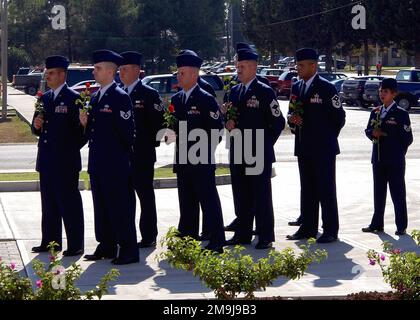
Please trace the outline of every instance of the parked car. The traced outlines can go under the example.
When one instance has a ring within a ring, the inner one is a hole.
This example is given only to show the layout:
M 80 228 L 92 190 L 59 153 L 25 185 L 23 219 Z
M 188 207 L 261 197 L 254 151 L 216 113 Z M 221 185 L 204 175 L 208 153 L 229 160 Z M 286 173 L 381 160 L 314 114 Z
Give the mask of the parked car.
M 290 71 L 286 71 L 282 73 L 278 79 L 278 88 L 277 95 L 280 96 L 285 96 L 289 98 L 291 90 L 292 82 L 292 78 L 297 77 L 298 77 L 298 74 L 296 70 L 292 70 Z
M 30 71 L 31 70 L 30 67 L 23 67 L 19 68 L 17 72 L 13 75 L 12 80 L 12 84 L 11 82 L 12 87 L 15 87 L 16 83 L 16 76 L 21 75 L 27 75 Z
M 377 79 L 381 80 L 385 77 L 379 76 L 361 76 L 363 77 L 350 78 L 345 80 L 342 85 L 343 91 L 342 98 L 345 103 L 349 105 L 355 105 L 361 107 L 368 107 L 369 105 L 363 100 L 364 88 L 365 84 L 368 80 L 372 80 Z
M 40 87 L 40 82 L 43 76 L 43 72 L 38 72 L 32 71 L 34 72 L 30 72 L 27 74 L 16 74 L 13 79 L 14 85 L 16 89 L 24 91 L 27 94 L 34 95 L 32 96 L 36 95 L 36 94 Z
M 157 90 L 161 96 L 165 100 L 169 100 L 173 95 L 179 91 L 179 89 L 176 74 L 164 74 L 160 75 L 156 75 L 148 76 L 142 79 L 143 84 L 148 85 Z M 216 93 L 218 103 L 221 104 L 223 103 L 224 92 L 224 88 L 223 82 L 218 75 L 204 74 L 199 76 L 212 85 Z
M 347 63 L 346 60 L 338 59 L 336 59 L 337 67 L 337 69 L 343 70 L 345 67 Z M 320 61 L 318 62 L 326 62 L 326 55 L 320 55 L 318 60 Z M 333 66 L 335 66 L 335 60 L 333 56 L 332 58 Z
M 76 85 L 85 81 L 90 82 L 94 82 L 93 78 L 93 73 L 94 67 L 90 65 L 86 66 L 72 65 L 70 65 L 67 71 L 67 76 L 66 81 L 69 87 L 72 87 Z M 47 90 L 48 90 L 44 76 L 42 76 L 42 80 L 40 82 L 40 88 L 43 92 Z
M 80 93 L 86 89 L 86 84 L 89 83 L 90 85 L 89 91 L 90 91 L 91 95 L 100 89 L 100 85 L 94 80 L 84 80 L 86 81 L 82 81 L 70 87 L 72 89 Z
M 337 91 L 339 94 L 342 93 L 342 85 L 347 78 L 343 79 L 338 79 L 330 81 L 335 87 Z
M 280 69 L 266 68 L 264 70 L 263 68 L 259 74 L 261 76 L 267 78 L 270 83 L 270 85 L 276 93 L 278 91 L 279 85 L 279 78 L 280 76 L 284 71 Z
M 318 75 L 331 82 L 332 81 L 340 79 L 346 79 L 349 77 L 343 73 L 336 73 L 322 72 L 318 72 Z
M 402 109 L 409 110 L 413 106 L 419 106 L 420 92 L 420 69 L 413 69 L 411 70 L 400 70 L 397 74 L 396 78 L 398 85 L 398 94 L 395 99 L 395 100 Z M 382 81 L 368 81 L 365 85 L 365 92 L 363 96 L 365 102 L 369 104 L 373 104 L 377 105 L 381 103 L 379 96 L 379 88 Z

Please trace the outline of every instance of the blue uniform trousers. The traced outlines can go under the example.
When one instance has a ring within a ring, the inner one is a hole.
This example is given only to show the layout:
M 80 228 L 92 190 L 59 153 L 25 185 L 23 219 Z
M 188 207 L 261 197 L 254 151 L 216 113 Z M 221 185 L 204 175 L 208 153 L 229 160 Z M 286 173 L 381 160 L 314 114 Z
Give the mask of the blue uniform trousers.
M 193 168 L 184 168 L 177 170 L 177 179 L 180 210 L 180 219 L 178 229 L 183 236 L 190 236 L 194 238 L 198 238 L 199 226 L 199 205 L 202 208 L 204 220 L 206 221 L 210 235 L 210 239 L 209 246 L 223 246 L 225 243 L 225 238 L 223 226 L 223 218 L 220 200 L 216 186 L 214 168 L 199 165 Z
M 252 236 L 252 229 L 255 215 L 256 227 L 258 231 L 259 241 L 268 242 L 272 242 L 275 240 L 274 231 L 274 213 L 272 201 L 271 178 L 271 165 L 265 164 L 264 171 L 259 175 L 246 175 L 245 172 L 246 167 L 243 165 L 231 165 L 232 187 L 237 198 L 236 203 L 239 221 L 239 228 L 234 235 L 243 241 L 251 240 Z
M 373 164 L 374 192 L 374 213 L 370 227 L 377 229 L 382 229 L 384 226 L 384 215 L 387 193 L 387 187 L 388 183 L 394 207 L 395 215 L 395 220 L 398 231 L 402 231 L 406 230 L 408 224 L 406 198 L 405 175 L 405 163 L 397 164 L 387 164 L 380 162 Z
M 323 226 L 323 233 L 330 236 L 337 237 L 338 233 L 339 225 L 335 178 L 336 174 L 336 156 L 332 155 L 328 157 L 317 158 L 313 157 L 298 157 L 301 179 L 301 188 L 303 211 L 302 209 L 303 219 L 303 223 L 298 232 L 308 236 L 315 237 L 318 231 L 319 215 L 319 205 L 321 205 Z
M 59 172 L 40 171 L 40 180 L 42 211 L 42 239 L 41 246 L 46 247 L 52 241 L 58 242 L 60 250 L 62 246 L 62 221 L 63 221 L 67 237 L 67 248 L 71 251 L 84 250 L 84 225 L 82 199 L 78 188 L 79 172 L 68 171 L 64 168 Z
M 135 194 L 129 177 L 125 175 L 115 175 L 109 176 L 102 174 L 90 174 L 90 178 L 93 198 L 95 218 L 95 231 L 96 239 L 99 244 L 94 254 L 125 259 L 135 258 L 139 256 L 137 245 L 136 229 L 135 224 Z
M 155 196 L 153 183 L 154 179 L 154 162 L 145 162 L 133 167 L 133 179 L 134 187 L 139 198 L 141 210 L 139 227 L 140 229 L 142 240 L 148 242 L 155 241 L 158 233 L 157 224 L 157 214 Z

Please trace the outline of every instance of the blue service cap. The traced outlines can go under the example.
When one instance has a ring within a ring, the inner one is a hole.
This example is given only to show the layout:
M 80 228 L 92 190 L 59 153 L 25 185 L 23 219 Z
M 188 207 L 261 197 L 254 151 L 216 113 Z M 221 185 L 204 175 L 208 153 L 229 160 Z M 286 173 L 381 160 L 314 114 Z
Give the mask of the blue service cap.
M 259 56 L 258 55 L 256 51 L 256 50 L 248 48 L 246 49 L 242 49 L 238 50 L 237 55 L 237 61 L 252 60 L 258 61 Z
M 192 67 L 201 68 L 202 63 L 203 61 L 194 51 L 190 50 L 182 50 L 178 55 L 176 58 L 177 68 L 188 66 Z
M 254 45 L 243 42 L 238 42 L 236 45 L 236 51 L 238 51 L 242 49 L 249 49 L 256 50 L 255 46 Z
M 110 62 L 114 63 L 118 66 L 120 66 L 121 65 L 123 61 L 123 57 L 117 53 L 113 51 L 109 50 L 95 50 L 93 54 L 93 58 L 94 64 L 102 62 Z
M 397 81 L 395 79 L 391 78 L 384 78 L 382 81 L 381 85 L 381 89 L 387 89 L 395 91 L 397 91 L 398 87 Z
M 68 59 L 67 58 L 63 56 L 56 55 L 54 56 L 50 56 L 46 58 L 45 63 L 47 69 L 57 68 L 61 68 L 67 70 L 68 67 L 70 63 Z
M 311 48 L 302 48 L 296 51 L 296 60 L 297 62 L 305 60 L 313 60 L 318 61 L 318 56 L 317 51 Z
M 136 65 L 141 66 L 142 54 L 138 52 L 134 51 L 127 51 L 120 54 L 123 58 L 121 65 Z

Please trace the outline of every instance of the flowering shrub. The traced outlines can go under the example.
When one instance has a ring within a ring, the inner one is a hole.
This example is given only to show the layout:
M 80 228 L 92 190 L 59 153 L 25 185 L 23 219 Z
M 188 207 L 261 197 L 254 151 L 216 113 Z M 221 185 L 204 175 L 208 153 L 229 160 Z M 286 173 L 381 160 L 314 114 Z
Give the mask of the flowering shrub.
M 389 262 L 387 266 L 385 263 L 386 259 L 385 255 L 379 253 L 373 250 L 369 250 L 367 254 L 371 265 L 379 265 L 381 269 L 385 282 L 389 283 L 391 287 L 395 290 L 400 299 L 413 300 L 420 300 L 420 256 L 415 252 L 403 252 L 399 249 L 394 247 L 388 242 L 384 242 L 383 246 L 385 253 L 389 254 Z M 413 238 L 420 246 L 420 235 L 419 231 L 413 231 Z
M 54 248 L 58 245 L 55 243 L 50 243 L 50 261 L 47 268 L 43 262 L 36 260 L 33 261 L 33 268 L 36 274 L 40 278 L 35 283 L 35 289 L 32 290 L 33 285 L 29 279 L 21 276 L 15 269 L 14 264 L 7 266 L 0 260 L 0 300 L 91 300 L 95 297 L 101 299 L 103 295 L 107 293 L 108 282 L 115 280 L 119 274 L 118 270 L 113 269 L 102 278 L 95 289 L 83 293 L 76 287 L 75 282 L 80 278 L 82 271 L 80 265 L 73 263 L 67 270 L 62 265 L 57 253 Z
M 199 242 L 189 237 L 181 238 L 176 228 L 171 228 L 162 241 L 162 245 L 168 247 L 167 251 L 162 253 L 159 258 L 166 261 L 175 268 L 193 272 L 194 276 L 198 276 L 206 285 L 214 291 L 215 296 L 219 299 L 235 299 L 242 291 L 247 299 L 254 298 L 254 291 L 264 289 L 280 276 L 297 279 L 303 275 L 310 264 L 314 262 L 319 262 L 327 257 L 326 250 L 311 251 L 310 246 L 316 241 L 313 239 L 309 240 L 307 245 L 301 246 L 302 251 L 297 257 L 291 248 L 280 251 L 271 250 L 267 258 L 263 258 L 255 262 L 251 256 L 242 254 L 244 247 L 236 246 L 233 250 L 227 249 L 221 255 L 208 250 L 202 250 Z

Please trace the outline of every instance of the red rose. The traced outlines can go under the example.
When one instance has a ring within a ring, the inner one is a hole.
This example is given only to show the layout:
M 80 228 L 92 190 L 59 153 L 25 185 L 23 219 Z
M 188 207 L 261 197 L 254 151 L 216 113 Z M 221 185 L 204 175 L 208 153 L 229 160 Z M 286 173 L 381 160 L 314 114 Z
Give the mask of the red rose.
M 40 91 L 38 91 L 36 95 L 39 99 L 40 98 L 43 96 L 43 93 Z
M 175 110 L 174 105 L 170 104 L 168 108 L 168 110 L 170 113 L 174 113 Z
M 86 84 L 86 88 L 89 89 L 91 85 L 88 81 Z
M 291 95 L 291 101 L 295 102 L 297 100 L 297 96 L 295 95 Z

